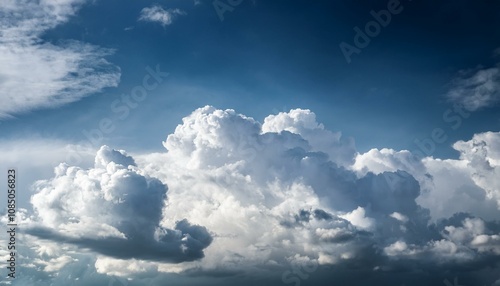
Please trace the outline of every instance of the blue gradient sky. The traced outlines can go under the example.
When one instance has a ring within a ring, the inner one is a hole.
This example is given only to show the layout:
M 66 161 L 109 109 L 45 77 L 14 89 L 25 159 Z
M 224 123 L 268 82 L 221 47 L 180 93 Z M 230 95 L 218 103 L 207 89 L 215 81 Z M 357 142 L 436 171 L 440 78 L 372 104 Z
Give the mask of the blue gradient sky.
M 347 63 L 339 47 L 340 42 L 353 43 L 354 26 L 362 26 L 373 18 L 368 12 L 387 8 L 387 1 L 271 1 L 245 1 L 231 12 L 225 12 L 225 21 L 220 21 L 211 3 L 205 2 L 196 6 L 190 1 L 135 1 L 125 4 L 119 1 L 98 1 L 84 7 L 65 24 L 45 33 L 44 40 L 56 43 L 62 40 L 73 39 L 116 50 L 108 60 L 121 68 L 122 76 L 119 86 L 58 108 L 34 110 L 2 122 L 3 138 L 12 138 L 36 135 L 43 137 L 61 138 L 76 142 L 86 139 L 82 132 L 96 127 L 100 119 L 114 116 L 110 109 L 111 102 L 141 82 L 146 66 L 160 65 L 161 70 L 171 73 L 169 79 L 156 89 L 124 121 L 118 120 L 116 131 L 106 136 L 103 143 L 124 148 L 158 150 L 162 148 L 159 143 L 193 109 L 209 104 L 223 109 L 230 108 L 261 121 L 266 115 L 299 107 L 312 109 L 328 129 L 339 131 L 354 138 L 358 149 L 363 152 L 375 147 L 415 150 L 414 140 L 429 137 L 434 127 L 444 128 L 450 140 L 439 145 L 434 155 L 438 157 L 456 157 L 449 145 L 457 140 L 471 137 L 473 133 L 499 129 L 498 106 L 483 109 L 469 117 L 458 130 L 451 130 L 441 116 L 451 106 L 445 97 L 449 84 L 460 70 L 493 66 L 498 60 L 493 53 L 500 44 L 498 1 L 444 1 L 437 3 L 429 1 L 402 1 L 403 12 L 393 16 L 389 25 L 359 54 L 353 54 L 351 64 Z M 172 24 L 164 27 L 158 24 L 136 21 L 140 10 L 153 3 L 180 8 L 188 14 L 178 17 Z

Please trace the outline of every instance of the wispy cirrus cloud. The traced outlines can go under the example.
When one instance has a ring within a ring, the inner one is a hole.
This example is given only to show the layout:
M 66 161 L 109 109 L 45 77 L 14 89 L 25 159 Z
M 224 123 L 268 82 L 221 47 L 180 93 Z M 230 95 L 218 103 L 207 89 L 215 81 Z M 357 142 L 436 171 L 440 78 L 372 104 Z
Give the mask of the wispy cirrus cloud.
M 500 102 L 500 69 L 497 65 L 496 67 L 484 68 L 473 70 L 460 71 L 460 75 L 451 82 L 452 87 L 447 94 L 447 98 L 451 101 L 462 105 L 470 111 L 475 111 L 483 108 L 492 106 Z
M 57 44 L 46 42 L 40 38 L 43 33 L 65 22 L 78 11 L 84 0 L 51 1 L 34 1 L 30 0 L 20 1 L 6 0 L 0 7 L 0 82 L 0 98 L 2 102 L 0 109 L 0 118 L 10 117 L 18 113 L 25 112 L 40 108 L 55 107 L 67 103 L 76 101 L 84 97 L 101 91 L 105 88 L 117 86 L 120 78 L 120 69 L 103 58 L 114 51 L 77 41 L 62 41 Z
M 178 9 L 170 9 L 164 10 L 161 6 L 157 5 L 152 5 L 154 6 L 143 8 L 140 14 L 139 21 L 152 22 L 160 23 L 164 27 L 170 25 L 177 16 L 182 15 L 186 15 L 185 11 Z

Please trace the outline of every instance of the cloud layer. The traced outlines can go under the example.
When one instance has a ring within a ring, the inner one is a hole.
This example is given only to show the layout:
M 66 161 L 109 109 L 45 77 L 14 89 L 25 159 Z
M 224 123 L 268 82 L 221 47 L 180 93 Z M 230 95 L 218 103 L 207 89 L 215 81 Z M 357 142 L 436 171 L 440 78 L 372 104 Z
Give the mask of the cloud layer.
M 460 275 L 475 283 L 491 285 L 500 278 L 497 274 L 500 242 L 498 167 L 500 160 L 500 133 L 491 132 L 476 134 L 470 141 L 459 141 L 453 146 L 462 154 L 458 160 L 443 160 L 430 157 L 419 159 L 410 152 L 387 149 L 374 149 L 362 154 L 355 152 L 354 142 L 324 128 L 310 110 L 299 109 L 268 116 L 262 124 L 233 110 L 221 110 L 208 106 L 193 111 L 164 141 L 166 152 L 129 156 L 125 152 L 103 147 L 97 153 L 94 167 L 88 169 L 60 164 L 53 178 L 35 183 L 32 202 L 36 213 L 25 220 L 29 234 L 51 243 L 61 243 L 79 254 L 84 247 L 99 255 L 89 258 L 96 274 L 119 275 L 140 283 L 160 284 L 161 278 L 177 273 L 184 277 L 225 277 L 230 281 L 254 281 L 249 283 L 307 283 L 326 286 L 333 276 L 360 284 L 368 277 L 385 285 L 396 283 L 409 285 L 442 283 L 444 275 Z M 53 263 L 63 269 L 76 267 L 75 256 L 66 251 L 67 257 Z M 48 263 L 58 257 L 45 253 L 38 265 L 49 272 Z M 44 241 L 31 249 L 50 249 Z M 414 277 L 414 281 L 400 280 L 402 272 L 405 278 Z

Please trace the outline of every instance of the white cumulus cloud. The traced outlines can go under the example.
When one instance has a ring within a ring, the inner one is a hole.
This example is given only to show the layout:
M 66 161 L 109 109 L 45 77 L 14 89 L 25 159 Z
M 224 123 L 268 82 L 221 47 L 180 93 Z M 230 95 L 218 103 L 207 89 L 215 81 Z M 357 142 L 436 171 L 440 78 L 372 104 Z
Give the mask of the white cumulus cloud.
M 450 159 L 445 160 L 429 157 L 419 160 L 408 151 L 397 151 L 389 149 L 373 149 L 363 154 L 358 154 L 352 167 L 358 175 L 363 176 L 370 172 L 377 174 L 399 170 L 405 171 L 417 179 L 423 191 L 417 200 L 419 204 L 428 209 L 434 219 L 447 218 L 458 212 L 467 212 L 488 219 L 497 219 L 500 206 L 500 187 L 498 178 L 500 174 L 500 132 L 477 133 L 470 141 L 458 141 L 453 146 L 460 154 L 460 158 L 456 160 Z
M 170 25 L 176 17 L 182 15 L 186 15 L 186 12 L 179 9 L 170 9 L 164 10 L 161 6 L 157 5 L 152 6 L 143 8 L 140 13 L 139 20 L 149 22 L 155 22 L 160 23 L 163 27 Z
M 81 260 L 91 264 L 95 273 L 85 275 L 116 275 L 129 279 L 131 285 L 161 285 L 161 280 L 174 274 L 178 277 L 275 277 L 294 282 L 295 269 L 314 269 L 318 275 L 345 275 L 357 281 L 359 270 L 372 275 L 405 271 L 416 273 L 467 268 L 472 273 L 482 273 L 484 266 L 498 259 L 500 226 L 498 222 L 497 171 L 500 134 L 495 132 L 476 134 L 470 141 L 459 141 L 453 146 L 462 153 L 458 160 L 444 160 L 428 157 L 420 160 L 407 151 L 373 149 L 363 154 L 356 153 L 351 140 L 343 141 L 340 133 L 330 131 L 318 122 L 312 110 L 296 109 L 267 117 L 263 123 L 229 109 L 222 110 L 207 105 L 186 116 L 172 134 L 166 136 L 164 152 L 131 156 L 104 146 L 97 152 L 94 165 L 89 168 L 60 164 L 52 178 L 36 182 L 32 199 L 34 213 L 23 220 L 30 236 L 45 239 L 33 247 L 37 264 L 46 274 L 58 268 L 63 273 L 71 272 Z M 54 249 L 53 243 L 69 247 L 72 252 Z M 52 260 L 54 268 L 44 268 Z M 54 260 L 63 253 L 70 256 Z

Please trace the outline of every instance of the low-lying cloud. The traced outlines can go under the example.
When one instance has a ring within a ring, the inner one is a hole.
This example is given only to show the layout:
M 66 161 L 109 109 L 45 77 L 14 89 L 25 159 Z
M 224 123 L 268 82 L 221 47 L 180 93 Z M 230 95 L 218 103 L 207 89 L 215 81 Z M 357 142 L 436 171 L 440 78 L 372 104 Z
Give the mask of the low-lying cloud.
M 234 282 L 235 277 L 257 278 L 287 284 L 306 280 L 297 271 L 297 265 L 310 265 L 309 284 L 326 285 L 331 274 L 359 284 L 367 277 L 383 284 L 443 283 L 443 275 L 462 275 L 471 281 L 491 285 L 500 277 L 495 276 L 500 250 L 498 167 L 500 160 L 500 132 L 477 133 L 470 141 L 459 141 L 453 145 L 461 154 L 459 159 L 418 158 L 410 152 L 376 148 L 365 153 L 356 152 L 353 140 L 325 129 L 310 110 L 297 109 L 267 117 L 262 124 L 252 118 L 227 110 L 207 106 L 193 111 L 164 141 L 166 152 L 131 156 L 104 146 L 97 153 L 94 167 L 89 169 L 61 164 L 51 179 L 35 182 L 32 200 L 35 213 L 27 222 L 29 234 L 50 241 L 87 249 L 98 254 L 94 267 L 98 274 L 112 273 L 142 281 L 176 273 L 186 277 L 225 277 Z M 70 267 L 77 267 L 69 258 L 63 261 Z M 402 272 L 415 279 L 402 281 Z
M 203 257 L 203 251 L 212 241 L 212 237 L 204 227 L 192 225 L 186 220 L 179 220 L 171 230 L 160 225 L 167 192 L 167 187 L 157 179 L 145 175 L 136 165 L 133 159 L 122 151 L 115 151 L 104 145 L 97 153 L 94 168 L 86 170 L 64 164 L 59 165 L 56 169 L 54 178 L 36 182 L 34 186 L 35 193 L 31 200 L 37 219 L 27 227 L 27 233 L 36 237 L 53 241 L 72 244 L 109 256 L 122 259 L 133 258 L 147 260 L 169 262 L 179 262 L 195 260 Z

